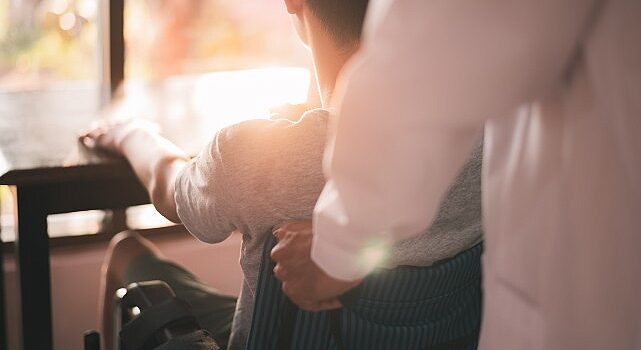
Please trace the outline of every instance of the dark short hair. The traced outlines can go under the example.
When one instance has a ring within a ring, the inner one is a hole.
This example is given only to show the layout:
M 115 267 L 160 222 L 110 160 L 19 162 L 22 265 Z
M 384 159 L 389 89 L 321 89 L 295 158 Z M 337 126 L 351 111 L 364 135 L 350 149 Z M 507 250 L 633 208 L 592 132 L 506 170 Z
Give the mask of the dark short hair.
M 339 46 L 351 46 L 358 43 L 361 35 L 364 19 L 368 3 L 368 0 L 307 0 L 307 4 L 314 15 L 322 22 L 326 29 Z

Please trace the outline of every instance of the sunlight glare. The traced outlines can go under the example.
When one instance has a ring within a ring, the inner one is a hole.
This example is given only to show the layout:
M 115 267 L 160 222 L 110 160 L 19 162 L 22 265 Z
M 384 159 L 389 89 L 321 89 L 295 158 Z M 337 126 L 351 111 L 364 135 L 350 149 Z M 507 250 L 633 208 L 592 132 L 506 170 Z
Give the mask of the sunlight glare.
M 64 14 L 69 6 L 69 4 L 67 0 L 52 0 L 50 3 L 49 7 L 51 12 L 55 14 L 60 15 Z
M 270 108 L 282 106 L 284 104 L 301 104 L 307 101 L 310 73 L 306 68 L 292 67 L 290 68 L 273 68 L 218 72 L 195 76 L 178 76 L 167 78 L 160 84 L 152 83 L 141 80 L 130 80 L 125 83 L 123 97 L 115 100 L 103 112 L 104 116 L 145 118 L 161 122 L 166 127 L 180 128 L 184 123 L 194 123 L 198 125 L 189 135 L 174 131 L 172 140 L 187 152 L 195 155 L 211 138 L 215 132 L 223 128 L 246 120 L 270 118 Z
M 94 18 L 97 12 L 98 2 L 94 0 L 82 0 L 76 5 L 78 10 L 79 15 L 87 19 Z
M 196 83 L 193 96 L 193 103 L 195 110 L 198 114 L 205 115 L 215 112 L 217 121 L 222 126 L 233 124 L 251 118 L 269 118 L 269 108 L 287 103 L 294 104 L 300 104 L 306 102 L 310 77 L 309 70 L 302 68 L 266 68 L 229 72 L 213 73 L 202 76 Z

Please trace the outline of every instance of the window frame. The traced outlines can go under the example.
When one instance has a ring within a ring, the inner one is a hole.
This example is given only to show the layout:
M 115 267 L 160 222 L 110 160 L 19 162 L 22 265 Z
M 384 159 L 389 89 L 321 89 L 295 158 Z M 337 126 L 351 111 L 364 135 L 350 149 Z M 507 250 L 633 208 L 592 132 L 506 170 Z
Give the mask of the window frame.
M 106 105 L 113 99 L 119 87 L 124 80 L 125 64 L 124 14 L 125 0 L 101 0 L 100 13 L 99 12 L 100 24 L 100 37 L 99 44 L 101 47 L 101 57 L 102 103 Z

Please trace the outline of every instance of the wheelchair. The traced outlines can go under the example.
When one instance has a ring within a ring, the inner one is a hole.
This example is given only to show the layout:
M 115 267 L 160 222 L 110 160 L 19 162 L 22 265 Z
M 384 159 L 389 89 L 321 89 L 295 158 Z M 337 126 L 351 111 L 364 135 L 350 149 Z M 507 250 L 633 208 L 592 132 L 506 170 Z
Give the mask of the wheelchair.
M 318 350 L 412 349 L 421 350 L 476 350 L 481 320 L 481 257 L 483 245 L 479 244 L 453 257 L 426 267 L 401 266 L 371 274 L 357 287 L 339 297 L 344 308 L 311 313 L 300 309 L 290 301 L 282 291 L 282 286 L 273 273 L 274 264 L 269 254 L 276 243 L 276 238 L 270 234 L 265 243 L 258 281 L 252 326 L 249 334 L 246 350 L 276 350 L 295 349 Z M 113 344 L 117 344 L 117 348 L 104 350 L 162 350 L 168 348 L 190 350 L 218 350 L 219 348 L 207 332 L 201 328 L 186 303 L 177 298 L 169 286 L 160 280 L 132 284 L 117 293 L 114 311 Z M 100 337 L 95 331 L 85 334 L 85 350 L 99 350 Z M 197 342 L 183 342 L 192 336 Z M 372 342 L 372 339 L 386 339 L 386 342 Z
M 128 288 L 121 288 L 115 293 L 114 314 L 114 333 L 106 336 L 112 336 L 117 349 L 104 349 L 107 350 L 154 350 L 173 339 L 202 330 L 187 304 L 176 297 L 171 287 L 164 282 L 156 280 L 129 284 Z M 84 350 L 100 350 L 100 335 L 96 330 L 85 333 L 84 338 Z

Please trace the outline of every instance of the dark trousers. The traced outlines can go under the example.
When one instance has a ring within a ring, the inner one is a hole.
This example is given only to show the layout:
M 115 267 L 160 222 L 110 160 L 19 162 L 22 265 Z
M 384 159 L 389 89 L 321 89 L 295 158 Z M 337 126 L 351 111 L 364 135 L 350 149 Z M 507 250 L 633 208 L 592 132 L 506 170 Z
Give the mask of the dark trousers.
M 340 298 L 344 307 L 337 310 L 312 313 L 300 310 L 282 293 L 281 284 L 273 274 L 274 264 L 268 256 L 276 241 L 270 237 L 265 247 L 257 291 L 252 327 L 247 346 L 247 350 L 268 349 L 324 349 L 425 349 L 438 350 L 453 349 L 469 350 L 477 348 L 481 315 L 481 267 L 482 243 L 469 249 L 448 260 L 426 267 L 403 266 L 392 269 L 379 270 L 369 275 L 360 286 Z

